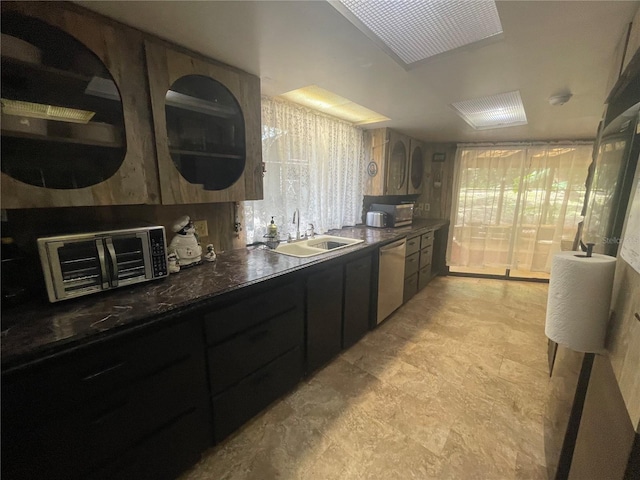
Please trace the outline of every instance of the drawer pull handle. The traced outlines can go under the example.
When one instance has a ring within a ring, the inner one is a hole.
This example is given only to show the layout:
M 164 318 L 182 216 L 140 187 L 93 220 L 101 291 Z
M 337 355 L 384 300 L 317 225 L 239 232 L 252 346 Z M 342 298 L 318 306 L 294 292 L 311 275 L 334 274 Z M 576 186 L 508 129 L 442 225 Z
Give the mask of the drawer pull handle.
M 254 386 L 259 384 L 263 382 L 269 378 L 270 377 L 270 373 L 268 372 L 266 372 L 262 374 L 253 379 L 250 383 Z
M 82 381 L 90 381 L 101 376 L 119 369 L 123 367 L 124 366 L 126 362 L 120 362 L 120 363 L 113 365 L 102 370 L 97 372 L 91 373 L 82 378 Z
M 262 339 L 268 335 L 270 331 L 269 329 L 265 329 L 258 331 L 249 335 L 248 336 L 249 340 L 253 342 L 255 342 L 261 339 Z
M 126 406 L 129 402 L 128 398 L 126 398 L 121 400 L 107 410 L 102 412 L 94 417 L 90 422 L 94 425 L 98 425 L 102 423 L 114 414 L 119 411 Z

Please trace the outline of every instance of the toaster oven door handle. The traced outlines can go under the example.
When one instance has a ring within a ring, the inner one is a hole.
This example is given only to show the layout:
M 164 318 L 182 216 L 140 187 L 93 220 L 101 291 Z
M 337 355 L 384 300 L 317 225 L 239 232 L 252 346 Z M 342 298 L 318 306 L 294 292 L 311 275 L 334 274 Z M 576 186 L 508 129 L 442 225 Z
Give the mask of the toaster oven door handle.
M 111 284 L 112 287 L 118 287 L 118 271 L 119 273 L 118 267 L 117 258 L 113 242 L 110 237 L 105 238 L 105 243 L 110 257 L 112 269 Z
M 106 265 L 105 252 L 103 243 L 101 239 L 95 240 L 96 249 L 98 253 L 99 264 L 100 268 L 100 280 L 101 288 L 105 289 L 109 288 L 107 268 Z

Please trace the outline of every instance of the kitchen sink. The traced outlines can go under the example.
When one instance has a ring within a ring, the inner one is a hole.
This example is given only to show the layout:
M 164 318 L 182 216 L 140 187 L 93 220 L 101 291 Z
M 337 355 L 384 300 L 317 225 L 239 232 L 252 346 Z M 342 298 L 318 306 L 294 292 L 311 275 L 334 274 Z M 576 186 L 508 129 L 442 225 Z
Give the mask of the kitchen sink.
M 279 244 L 274 251 L 281 254 L 302 258 L 325 254 L 329 252 L 334 251 L 351 246 L 356 244 L 363 243 L 363 240 L 327 235 L 318 235 L 318 236 L 304 240 L 288 243 Z

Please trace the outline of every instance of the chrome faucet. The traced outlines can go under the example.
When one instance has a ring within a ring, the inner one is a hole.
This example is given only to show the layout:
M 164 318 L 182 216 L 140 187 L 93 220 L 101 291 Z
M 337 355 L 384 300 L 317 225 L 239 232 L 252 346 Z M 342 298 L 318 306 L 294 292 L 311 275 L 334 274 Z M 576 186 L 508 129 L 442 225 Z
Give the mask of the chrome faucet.
M 296 224 L 296 240 L 300 240 L 301 239 L 300 234 L 300 218 L 299 209 L 295 209 L 293 217 L 293 222 L 291 222 Z

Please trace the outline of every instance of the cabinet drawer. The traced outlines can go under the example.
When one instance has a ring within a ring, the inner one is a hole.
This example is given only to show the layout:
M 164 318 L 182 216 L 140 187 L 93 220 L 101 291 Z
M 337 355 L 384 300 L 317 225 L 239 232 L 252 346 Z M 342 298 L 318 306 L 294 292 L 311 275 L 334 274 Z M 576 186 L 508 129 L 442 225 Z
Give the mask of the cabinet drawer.
M 85 473 L 93 466 L 104 462 L 124 451 L 175 418 L 197 408 L 205 409 L 207 400 L 206 379 L 202 353 L 191 356 L 165 368 L 135 385 L 109 392 L 91 400 L 88 404 L 79 410 L 71 410 L 65 415 L 60 412 L 43 423 L 27 428 L 11 419 L 3 434 L 9 443 L 3 445 L 3 459 L 11 468 L 16 467 L 24 475 L 34 478 L 67 478 Z M 199 427 L 209 434 L 206 422 Z
M 189 356 L 193 350 L 202 348 L 201 325 L 197 322 L 186 322 L 142 337 L 131 339 L 113 339 L 95 346 L 90 346 L 51 361 L 46 361 L 25 371 L 18 371 L 3 375 L 2 411 L 25 412 L 25 425 L 36 425 L 48 418 L 78 410 L 92 399 L 126 386 Z
M 217 443 L 222 440 L 271 403 L 296 385 L 302 377 L 303 367 L 303 357 L 301 349 L 295 348 L 249 376 L 233 387 L 213 399 L 213 418 L 214 438 Z
M 405 262 L 405 279 L 418 272 L 419 267 L 420 255 L 419 251 L 413 254 L 406 257 Z
M 155 480 L 169 480 L 177 478 L 186 469 L 197 462 L 201 453 L 211 444 L 210 435 L 205 435 L 201 427 L 202 423 L 210 421 L 202 410 L 192 410 L 174 419 L 168 424 L 143 442 L 128 450 L 98 470 L 91 473 L 87 476 L 87 480 L 137 480 L 151 477 Z
M 431 270 L 431 265 L 427 265 L 426 267 L 420 269 L 419 274 L 418 290 L 422 290 L 428 284 L 431 279 L 432 275 Z
M 406 245 L 406 256 L 412 255 L 420 250 L 420 245 L 421 243 L 420 236 L 418 236 L 411 238 L 407 238 Z
M 423 249 L 429 246 L 433 246 L 434 236 L 434 231 L 429 231 L 421 235 L 421 247 L 419 248 Z
M 432 263 L 432 247 L 430 246 L 420 251 L 420 264 L 419 268 L 421 269 Z
M 406 278 L 404 284 L 403 299 L 403 303 L 405 303 L 417 293 L 418 287 L 418 274 L 416 273 Z
M 286 312 L 302 302 L 302 290 L 298 285 L 288 284 L 259 294 L 253 297 L 204 315 L 207 344 L 212 345 L 223 341 L 230 337 L 270 318 Z
M 211 389 L 214 395 L 240 380 L 285 352 L 297 346 L 301 347 L 303 343 L 303 312 L 301 304 L 288 312 L 277 316 L 246 331 L 221 344 L 210 348 L 208 354 Z

